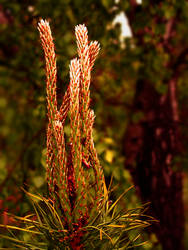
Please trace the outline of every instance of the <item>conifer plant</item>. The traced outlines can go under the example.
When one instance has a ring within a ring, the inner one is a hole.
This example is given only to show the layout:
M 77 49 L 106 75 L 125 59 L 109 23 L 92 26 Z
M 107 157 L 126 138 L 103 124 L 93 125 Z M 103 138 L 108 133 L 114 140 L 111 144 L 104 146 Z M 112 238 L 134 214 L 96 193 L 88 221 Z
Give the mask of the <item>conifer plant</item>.
M 94 111 L 90 109 L 90 88 L 91 71 L 100 49 L 98 41 L 89 42 L 88 39 L 87 29 L 85 25 L 79 25 L 75 27 L 75 33 L 78 51 L 78 57 L 70 61 L 70 82 L 65 94 L 60 108 L 58 110 L 56 91 L 56 81 L 57 77 L 56 58 L 53 40 L 50 27 L 47 21 L 41 20 L 38 25 L 41 40 L 46 62 L 46 82 L 48 123 L 47 132 L 47 141 L 46 170 L 48 193 L 45 197 L 34 195 L 25 191 L 30 198 L 34 208 L 34 213 L 21 217 L 14 216 L 14 219 L 19 222 L 19 226 L 5 226 L 11 234 L 10 236 L 1 235 L 1 237 L 10 240 L 15 247 L 31 249 L 70 249 L 74 250 L 89 249 L 129 249 L 133 246 L 139 246 L 143 244 L 138 241 L 139 237 L 138 230 L 149 225 L 148 220 L 143 220 L 142 216 L 143 206 L 132 210 L 122 211 L 118 206 L 119 201 L 123 198 L 127 190 L 115 201 L 109 202 L 109 190 L 106 189 L 104 174 L 97 155 L 93 140 L 92 132 L 94 121 Z M 65 122 L 70 122 L 70 136 L 65 135 L 64 130 Z M 24 235 L 18 235 L 13 232 L 18 230 L 24 232 Z M 23 236 L 28 233 L 29 237 Z

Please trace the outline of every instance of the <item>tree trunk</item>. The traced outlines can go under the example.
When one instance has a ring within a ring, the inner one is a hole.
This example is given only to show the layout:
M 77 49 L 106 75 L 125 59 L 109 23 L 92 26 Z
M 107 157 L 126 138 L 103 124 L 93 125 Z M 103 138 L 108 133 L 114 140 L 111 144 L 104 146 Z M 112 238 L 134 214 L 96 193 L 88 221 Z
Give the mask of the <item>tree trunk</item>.
M 175 161 L 175 157 L 179 155 L 182 150 L 180 140 L 178 124 L 178 110 L 176 96 L 176 79 L 174 76 L 168 83 L 168 92 L 164 95 L 157 93 L 152 84 L 146 81 L 141 80 L 137 82 L 136 92 L 133 107 L 133 114 L 136 112 L 142 112 L 144 116 L 137 124 L 130 122 L 125 134 L 124 145 L 126 160 L 125 167 L 130 170 L 137 192 L 143 202 L 151 202 L 148 213 L 158 219 L 160 223 L 156 223 L 150 229 L 155 232 L 164 250 L 172 250 L 183 249 L 184 223 L 184 212 L 182 196 L 182 175 L 180 166 Z

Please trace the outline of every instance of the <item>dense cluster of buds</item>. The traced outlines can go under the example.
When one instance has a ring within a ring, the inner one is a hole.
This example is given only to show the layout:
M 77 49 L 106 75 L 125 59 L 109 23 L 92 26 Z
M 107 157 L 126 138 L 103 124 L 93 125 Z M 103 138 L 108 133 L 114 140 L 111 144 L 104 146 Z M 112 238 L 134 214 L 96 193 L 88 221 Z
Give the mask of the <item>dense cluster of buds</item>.
M 57 73 L 55 52 L 53 40 L 49 24 L 47 21 L 41 20 L 38 25 L 39 30 L 46 61 L 47 91 L 47 103 L 49 123 L 47 130 L 47 179 L 50 197 L 55 205 L 60 215 L 65 228 L 73 235 L 78 235 L 73 239 L 72 244 L 79 240 L 78 229 L 87 224 L 90 219 L 94 216 L 100 207 L 100 202 L 103 197 L 104 179 L 104 175 L 97 156 L 93 141 L 92 132 L 94 120 L 94 112 L 89 108 L 90 100 L 90 91 L 89 91 L 91 75 L 91 71 L 100 48 L 98 42 L 89 42 L 88 39 L 87 29 L 85 25 L 78 25 L 75 29 L 79 58 L 71 59 L 70 68 L 70 83 L 64 96 L 61 107 L 58 109 L 57 105 L 56 86 Z M 71 132 L 69 138 L 65 140 L 64 131 L 65 119 L 69 119 Z

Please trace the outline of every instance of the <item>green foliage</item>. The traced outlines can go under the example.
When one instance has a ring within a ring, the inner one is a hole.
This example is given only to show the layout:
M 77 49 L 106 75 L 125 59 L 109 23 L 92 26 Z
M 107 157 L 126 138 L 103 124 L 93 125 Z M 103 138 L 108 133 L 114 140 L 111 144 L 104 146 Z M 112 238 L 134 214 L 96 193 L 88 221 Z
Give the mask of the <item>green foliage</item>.
M 139 247 L 147 243 L 141 240 L 140 230 L 150 225 L 149 221 L 153 221 L 153 218 L 147 218 L 142 214 L 144 210 L 144 206 L 133 209 L 130 209 L 125 212 L 118 209 L 118 204 L 120 201 L 128 191 L 127 189 L 114 203 L 110 204 L 108 198 L 108 192 L 106 192 L 100 211 L 96 215 L 87 225 L 79 229 L 79 230 L 74 233 L 83 235 L 80 244 L 86 249 L 129 249 L 133 247 Z M 70 247 L 73 236 L 68 230 L 64 228 L 62 221 L 51 200 L 42 197 L 27 193 L 34 207 L 35 213 L 23 217 L 13 216 L 15 222 L 19 221 L 19 227 L 6 225 L 6 227 L 12 236 L 0 235 L 1 238 L 9 240 L 16 247 L 21 248 L 26 247 L 30 249 L 73 249 Z M 13 231 L 15 230 L 24 231 L 28 236 L 25 234 L 18 238 Z M 134 234 L 130 233 L 134 232 Z

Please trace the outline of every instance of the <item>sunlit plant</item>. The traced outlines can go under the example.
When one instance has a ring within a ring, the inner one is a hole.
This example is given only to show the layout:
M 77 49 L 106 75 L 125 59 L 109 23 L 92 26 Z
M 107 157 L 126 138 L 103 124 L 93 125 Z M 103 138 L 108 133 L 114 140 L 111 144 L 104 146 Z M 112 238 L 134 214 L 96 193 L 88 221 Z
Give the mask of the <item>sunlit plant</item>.
M 47 197 L 37 196 L 25 191 L 32 201 L 35 212 L 24 217 L 20 217 L 14 216 L 14 219 L 19 222 L 20 227 L 16 226 L 0 225 L 9 229 L 10 236 L 0 235 L 9 240 L 17 247 L 31 249 L 123 249 L 127 249 L 133 246 L 139 246 L 143 244 L 138 242 L 140 234 L 137 234 L 137 230 L 149 225 L 149 221 L 141 220 L 143 207 L 127 211 L 123 211 L 118 207 L 118 203 L 127 191 L 122 194 L 117 201 L 109 202 L 109 190 L 106 188 L 104 175 L 94 145 L 92 133 L 94 120 L 94 111 L 90 109 L 90 88 L 91 73 L 94 63 L 100 49 L 98 41 L 89 42 L 88 39 L 87 29 L 85 25 L 79 25 L 75 27 L 75 32 L 78 50 L 78 58 L 71 60 L 70 67 L 70 82 L 60 107 L 57 106 L 56 85 L 57 73 L 55 52 L 53 40 L 49 24 L 47 21 L 41 20 L 38 25 L 41 40 L 46 62 L 46 80 L 48 123 L 47 132 L 47 152 L 46 169 L 48 192 Z M 65 136 L 64 131 L 65 122 L 70 122 L 70 136 Z M 14 232 L 14 230 L 24 231 L 24 235 L 17 236 Z M 131 238 L 129 231 L 134 231 Z M 25 233 L 29 233 L 29 237 L 25 237 Z

